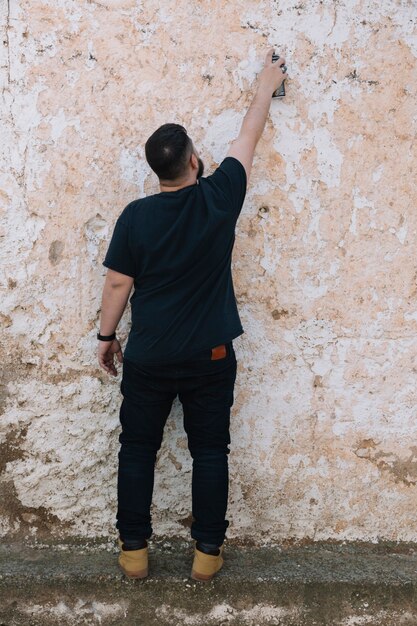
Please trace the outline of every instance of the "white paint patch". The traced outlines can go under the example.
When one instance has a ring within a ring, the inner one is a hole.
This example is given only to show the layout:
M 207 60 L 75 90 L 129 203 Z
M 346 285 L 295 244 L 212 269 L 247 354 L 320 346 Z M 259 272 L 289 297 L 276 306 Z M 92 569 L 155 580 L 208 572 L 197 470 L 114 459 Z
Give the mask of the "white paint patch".
M 59 110 L 57 115 L 53 116 L 47 116 L 45 121 L 50 124 L 51 128 L 51 137 L 53 141 L 55 141 L 60 138 L 65 129 L 69 127 L 75 127 L 82 137 L 80 126 L 80 118 L 69 118 L 68 120 L 62 107 Z
M 74 70 L 68 70 L 65 75 L 67 84 L 71 87 L 74 87 L 80 78 L 80 73 Z
M 308 225 L 308 228 L 303 236 L 303 241 L 307 246 L 313 233 L 316 237 L 317 243 L 319 249 L 325 246 L 325 242 L 321 240 L 320 231 L 320 219 L 322 215 L 322 212 L 319 200 L 313 192 L 310 199 L 304 199 L 309 206 L 310 210 L 311 218 Z
M 355 187 L 352 191 L 353 199 L 353 205 L 351 217 L 351 221 L 349 227 L 349 232 L 353 234 L 353 235 L 357 235 L 357 211 L 364 208 L 374 209 L 374 203 L 366 198 L 359 195 L 359 189 Z
M 42 63 L 42 58 L 44 54 L 45 54 L 51 58 L 55 56 L 57 52 L 57 38 L 55 32 L 47 32 L 42 34 L 37 43 L 37 49 L 40 54 L 37 60 L 38 63 Z
M 8 228 L 8 237 L 0 249 L 0 258 L 2 261 L 4 270 L 8 264 L 13 266 L 15 276 L 29 277 L 29 267 L 24 265 L 16 268 L 15 258 L 16 250 L 19 250 L 20 259 L 22 262 L 30 252 L 34 244 L 46 226 L 46 221 L 38 216 L 28 214 L 24 208 L 16 207 L 14 212 L 10 211 L 6 214 L 6 219 L 2 222 Z
M 350 150 L 353 146 L 357 146 L 364 141 L 364 136 L 361 134 L 360 134 L 352 136 L 347 142 L 347 145 Z
M 179 69 L 181 76 L 190 76 L 194 68 L 193 65 L 192 61 L 185 61 L 179 65 Z
M 405 224 L 397 230 L 395 234 L 402 245 L 404 244 L 406 236 L 407 236 L 408 226 Z
M 231 109 L 227 109 L 212 119 L 204 136 L 202 143 L 216 163 L 220 163 L 225 157 L 231 143 L 237 136 L 240 129 L 243 116 L 243 112 Z
M 21 133 L 25 135 L 24 139 L 24 143 L 26 143 L 31 132 L 33 130 L 38 126 L 43 119 L 41 113 L 38 111 L 37 104 L 39 94 L 47 88 L 40 84 L 36 84 L 31 90 L 22 94 L 19 94 L 14 103 L 14 109 L 15 123 L 16 127 Z
M 152 42 L 152 40 L 156 32 L 158 27 L 158 22 L 156 21 L 158 10 L 153 19 L 154 21 L 150 22 L 144 18 L 143 13 L 143 7 L 139 6 L 132 14 L 133 18 L 133 23 L 138 32 L 140 38 L 140 42 L 141 46 L 149 46 Z
M 309 275 L 302 274 L 303 279 L 300 278 L 300 265 L 304 266 L 305 262 L 303 259 L 294 258 L 289 260 L 288 264 L 291 274 L 296 285 L 302 295 L 301 297 L 306 300 L 312 300 L 320 298 L 327 293 L 329 287 L 323 279 L 324 275 L 320 274 L 314 275 L 312 271 Z M 314 260 L 312 259 L 311 264 L 314 268 Z
M 84 232 L 87 242 L 87 249 L 91 264 L 92 263 L 96 263 L 98 256 L 100 243 L 108 239 L 109 229 L 109 225 L 105 219 L 99 214 L 97 214 L 90 218 L 84 225 Z
M 372 181 L 375 183 L 380 181 L 384 171 L 384 166 L 385 165 L 381 164 L 373 171 L 372 176 Z
M 276 46 L 279 53 L 286 55 L 287 61 L 290 57 L 289 52 L 295 52 L 294 45 L 298 38 L 299 32 L 312 42 L 317 53 L 321 53 L 327 46 L 333 49 L 340 49 L 347 40 L 351 30 L 352 12 L 357 4 L 357 0 L 344 5 L 324 5 L 318 0 L 313 0 L 306 4 L 297 5 L 290 0 L 281 0 L 279 4 L 279 13 L 271 22 L 261 21 L 262 29 L 268 33 L 268 41 L 272 46 Z M 249 5 L 246 11 L 242 12 L 241 24 L 244 25 L 248 23 L 259 24 L 261 13 L 258 6 L 254 7 Z
M 150 172 L 149 167 L 146 161 L 143 146 L 138 146 L 135 150 L 131 150 L 124 148 L 120 151 L 119 164 L 121 171 L 121 178 L 134 185 L 139 188 L 138 195 L 139 198 L 145 196 L 144 187 L 145 181 Z
M 338 150 L 333 141 L 329 129 L 326 127 L 315 128 L 313 135 L 314 137 L 314 145 L 317 151 L 317 162 L 322 181 L 330 188 L 338 186 L 340 182 L 340 174 L 343 157 L 342 153 Z
M 286 163 L 287 190 L 292 185 L 297 185 L 299 179 L 303 177 L 299 167 L 300 159 L 303 151 L 308 150 L 312 143 L 311 134 L 307 128 L 306 124 L 298 119 L 297 112 L 294 104 L 288 104 L 281 101 L 280 103 L 273 103 L 270 110 L 270 115 L 276 131 L 276 137 L 273 144 L 274 149 L 282 156 Z M 304 185 L 303 191 L 311 188 L 311 181 L 309 186 Z
M 415 312 L 409 313 L 405 312 L 404 315 L 404 319 L 407 321 L 416 321 L 417 323 L 417 309 Z
M 245 200 L 254 200 L 258 196 L 262 196 L 268 193 L 272 189 L 274 188 L 274 183 L 269 180 L 261 178 L 254 183 L 250 185 L 247 191 Z M 257 162 L 256 155 L 254 161 L 254 165 L 256 168 Z
M 39 152 L 37 145 L 36 147 L 31 145 L 27 150 L 27 162 L 26 171 L 27 179 L 26 185 L 27 191 L 32 192 L 42 189 L 46 176 L 50 172 L 52 165 L 50 161 L 44 158 L 43 154 Z
M 313 319 L 301 323 L 293 332 L 294 340 L 302 355 L 303 360 L 310 365 L 312 370 L 315 374 L 324 375 L 332 368 L 332 360 L 334 349 L 334 343 L 336 336 L 332 328 L 332 324 L 327 320 Z
M 314 57 L 311 62 L 308 69 L 308 80 L 303 79 L 299 86 L 301 92 L 309 103 L 308 108 L 308 119 L 316 125 L 321 124 L 325 121 L 329 124 L 334 124 L 334 115 L 340 106 L 343 96 L 348 94 L 352 97 L 359 94 L 359 88 L 351 84 L 346 78 L 341 80 L 338 76 L 329 76 L 323 66 L 319 57 Z M 326 83 L 326 88 L 320 90 L 320 98 L 317 100 L 317 86 Z M 362 135 L 357 135 L 358 139 Z
M 216 58 L 214 57 L 209 57 L 205 59 L 205 63 L 206 64 L 201 67 L 200 72 L 201 76 L 203 76 L 209 74 L 211 70 L 212 70 L 216 63 Z
M 275 275 L 281 258 L 281 254 L 280 250 L 281 242 L 275 239 L 265 237 L 264 242 L 264 256 L 261 258 L 260 263 L 261 267 L 265 270 L 267 274 L 271 275 Z
M 251 46 L 247 54 L 247 57 L 241 60 L 233 72 L 233 75 L 236 82 L 241 90 L 250 88 L 256 77 L 261 70 L 264 64 L 264 57 L 261 58 L 255 47 Z

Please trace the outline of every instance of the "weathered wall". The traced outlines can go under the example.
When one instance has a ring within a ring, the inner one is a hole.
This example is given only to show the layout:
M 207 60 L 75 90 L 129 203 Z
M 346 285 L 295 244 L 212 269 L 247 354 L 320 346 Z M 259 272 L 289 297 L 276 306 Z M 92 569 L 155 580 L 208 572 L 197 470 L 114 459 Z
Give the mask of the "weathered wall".
M 157 182 L 144 162 L 143 143 L 159 124 L 172 120 L 186 125 L 210 172 L 223 157 L 245 114 L 265 50 L 272 44 L 285 53 L 290 74 L 285 101 L 275 101 L 255 159 L 252 181 L 238 226 L 234 258 L 235 287 L 245 334 L 234 342 L 239 363 L 231 432 L 229 537 L 254 536 L 265 541 L 285 538 L 417 540 L 415 517 L 417 498 L 417 287 L 415 186 L 416 78 L 416 2 L 379 0 L 241 1 L 152 0 L 2 0 L 3 125 L 1 279 L 2 362 L 0 517 L 3 536 L 114 536 L 118 434 L 119 379 L 110 379 L 96 367 L 95 338 L 104 272 L 101 263 L 117 214 L 134 198 L 158 191 Z M 158 458 L 153 510 L 155 534 L 189 536 L 191 467 L 179 404 L 175 404 Z M 129 316 L 124 316 L 121 336 L 126 337 Z

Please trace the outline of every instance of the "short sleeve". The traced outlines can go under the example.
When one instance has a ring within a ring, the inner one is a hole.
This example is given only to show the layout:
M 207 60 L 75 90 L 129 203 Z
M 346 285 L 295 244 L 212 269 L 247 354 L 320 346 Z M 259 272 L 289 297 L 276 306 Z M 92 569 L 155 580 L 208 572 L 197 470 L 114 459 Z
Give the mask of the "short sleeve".
M 125 212 L 123 212 L 121 216 L 117 220 L 109 246 L 104 260 L 103 265 L 108 268 L 123 274 L 133 277 L 135 277 L 136 271 L 134 259 L 129 244 L 129 226 L 125 219 Z
M 214 173 L 206 179 L 212 185 L 218 188 L 229 201 L 234 211 L 236 217 L 240 214 L 246 194 L 247 182 L 247 178 L 245 169 L 241 162 L 234 157 L 227 156 L 221 163 Z

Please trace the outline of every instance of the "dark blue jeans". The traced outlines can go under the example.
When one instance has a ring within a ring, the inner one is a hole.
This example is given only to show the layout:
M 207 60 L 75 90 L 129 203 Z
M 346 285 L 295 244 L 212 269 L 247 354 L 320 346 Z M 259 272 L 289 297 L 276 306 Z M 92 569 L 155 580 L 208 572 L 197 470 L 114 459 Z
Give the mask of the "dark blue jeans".
M 183 408 L 184 427 L 188 440 L 188 448 L 193 459 L 192 482 L 192 516 L 191 535 L 195 540 L 222 545 L 229 522 L 225 519 L 228 499 L 228 459 L 230 439 L 230 410 L 233 404 L 237 365 L 233 342 L 225 344 L 227 353 L 222 358 L 212 359 L 212 349 L 204 350 L 189 360 L 172 364 L 140 365 L 124 359 L 121 388 L 123 399 L 120 411 L 120 421 L 122 428 L 119 438 L 121 446 L 119 452 L 117 529 L 122 540 L 150 538 L 153 532 L 150 513 L 154 483 L 154 469 L 157 453 L 161 446 L 165 424 L 170 413 L 173 401 L 178 396 Z

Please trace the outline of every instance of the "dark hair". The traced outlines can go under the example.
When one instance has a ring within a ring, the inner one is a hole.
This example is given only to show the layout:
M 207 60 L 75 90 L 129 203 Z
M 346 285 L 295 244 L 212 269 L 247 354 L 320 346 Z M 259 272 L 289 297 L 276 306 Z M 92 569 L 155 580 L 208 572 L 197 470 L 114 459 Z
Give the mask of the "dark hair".
M 159 127 L 148 139 L 145 145 L 145 153 L 148 164 L 160 179 L 165 180 L 174 180 L 182 176 L 185 172 L 187 164 L 192 152 L 192 142 L 183 126 L 173 123 L 168 123 Z

